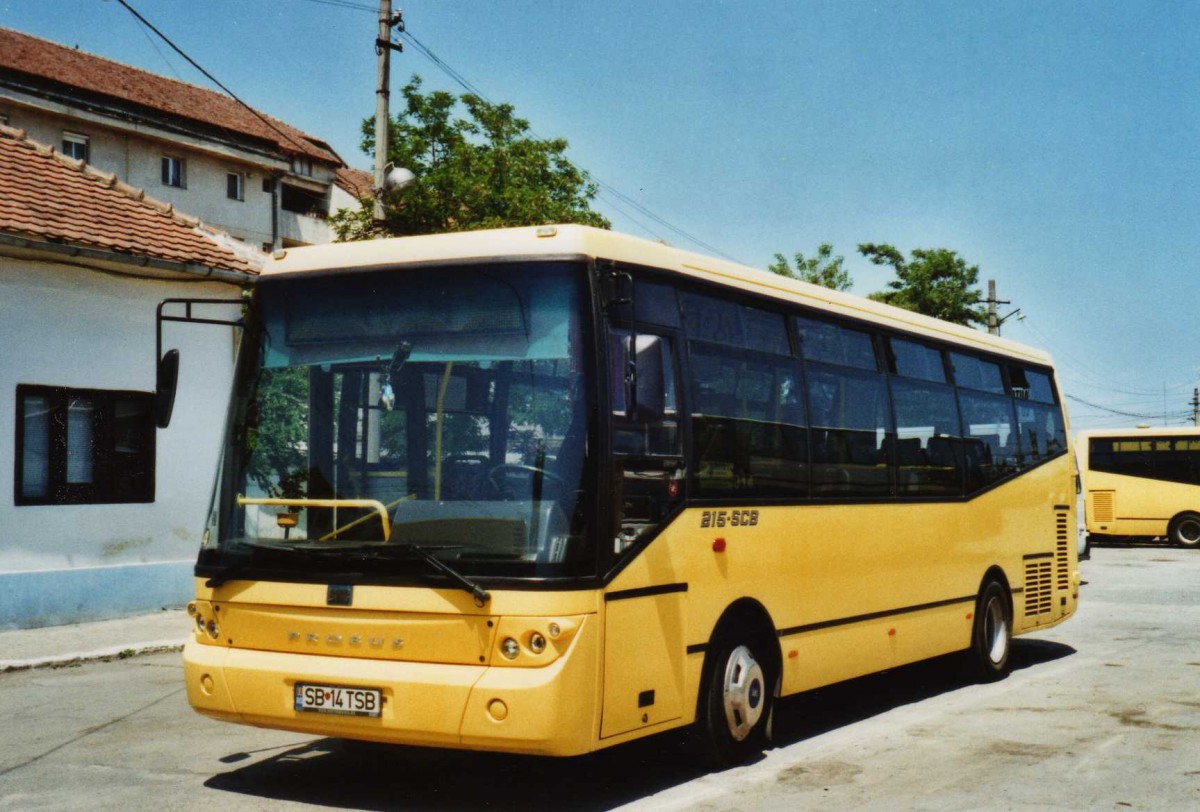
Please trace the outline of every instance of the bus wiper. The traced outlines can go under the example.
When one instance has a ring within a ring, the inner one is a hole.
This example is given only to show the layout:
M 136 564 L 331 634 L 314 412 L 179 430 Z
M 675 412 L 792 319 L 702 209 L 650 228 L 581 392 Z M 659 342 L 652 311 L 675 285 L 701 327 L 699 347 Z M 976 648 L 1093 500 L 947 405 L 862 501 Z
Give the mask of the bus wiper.
M 490 600 L 490 593 L 476 583 L 436 557 L 431 550 L 443 550 L 456 548 L 463 545 L 442 545 L 427 549 L 412 543 L 383 543 L 374 542 L 350 546 L 333 546 L 328 549 L 304 548 L 307 553 L 318 555 L 353 555 L 363 559 L 376 558 L 391 558 L 394 553 L 414 554 L 432 568 L 452 581 L 455 585 L 471 594 L 477 606 L 482 607 Z
M 473 596 L 476 605 L 481 608 L 490 600 L 490 594 L 480 586 L 439 559 L 432 553 L 415 544 L 409 543 L 387 545 L 390 547 L 413 552 L 433 568 L 447 577 Z
M 254 551 L 258 549 L 285 550 L 289 552 L 299 551 L 294 546 L 246 542 L 242 542 L 244 546 L 249 547 L 251 551 L 244 559 L 224 567 L 216 574 L 205 581 L 206 588 L 217 588 L 231 580 L 235 580 L 245 571 L 251 568 L 253 563 Z

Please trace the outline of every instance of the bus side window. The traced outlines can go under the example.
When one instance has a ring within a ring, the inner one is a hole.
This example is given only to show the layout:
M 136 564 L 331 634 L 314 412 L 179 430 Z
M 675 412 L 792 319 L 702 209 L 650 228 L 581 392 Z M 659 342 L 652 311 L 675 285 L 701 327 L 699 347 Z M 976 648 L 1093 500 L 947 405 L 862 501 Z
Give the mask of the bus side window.
M 804 497 L 808 490 L 806 418 L 798 367 L 790 357 L 764 354 L 752 355 L 742 350 L 693 340 L 689 346 L 692 387 L 692 469 L 698 496 L 781 496 Z
M 884 378 L 881 373 L 815 362 L 807 364 L 809 408 L 813 435 L 812 486 L 814 496 L 843 497 L 885 497 L 891 494 L 888 452 L 896 439 L 891 423 L 890 406 Z
M 897 468 L 897 495 L 933 495 L 956 496 L 962 493 L 966 459 L 958 405 L 953 388 L 948 384 L 942 351 L 931 346 L 893 336 L 887 339 L 887 355 L 897 430 L 895 464 Z
M 1026 468 L 1065 451 L 1067 446 L 1063 419 L 1060 407 L 1056 404 L 1050 376 L 1045 373 L 1015 365 L 1009 365 L 1009 379 L 1016 411 L 1020 442 L 1022 447 L 1022 463 Z
M 636 338 L 627 330 L 611 330 L 609 334 L 610 382 L 612 392 L 613 490 L 613 511 L 617 525 L 614 531 L 614 553 L 620 554 L 642 538 L 654 533 L 662 521 L 681 500 L 684 472 L 678 414 L 678 375 L 673 342 L 670 337 L 657 336 L 662 356 L 662 419 L 640 420 L 629 414 L 630 388 L 630 357 Z

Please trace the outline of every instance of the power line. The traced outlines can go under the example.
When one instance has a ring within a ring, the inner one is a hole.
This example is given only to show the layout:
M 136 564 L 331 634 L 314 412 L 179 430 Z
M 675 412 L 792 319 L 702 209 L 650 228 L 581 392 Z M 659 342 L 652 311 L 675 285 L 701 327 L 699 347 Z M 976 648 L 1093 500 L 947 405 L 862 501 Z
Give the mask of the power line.
M 159 55 L 163 62 L 179 81 L 184 81 L 182 77 L 151 35 L 146 26 L 135 20 L 136 27 L 141 32 L 148 42 Z
M 219 87 L 236 102 L 254 115 L 269 127 L 285 139 L 300 148 L 301 152 L 307 152 L 312 148 L 311 144 L 302 143 L 278 127 L 265 116 L 243 101 L 231 90 L 200 65 L 161 31 L 146 19 L 125 0 L 116 0 L 119 4 L 128 10 L 139 22 L 147 27 L 207 78 Z M 334 2 L 334 0 L 324 0 L 324 2 Z
M 617 199 L 653 222 L 706 251 L 734 262 L 740 261 L 714 246 L 674 225 L 592 173 L 585 171 L 586 175 L 613 198 Z M 469 80 L 437 55 L 409 31 L 404 31 L 398 35 L 461 87 L 489 104 L 495 104 Z M 351 0 L 305 0 L 313 3 L 352 10 L 377 13 L 377 9 Z M 660 235 L 619 206 L 614 205 L 610 199 L 609 204 L 649 234 L 661 240 Z M 530 132 L 535 138 L 546 140 L 531 128 Z
M 654 222 L 690 242 L 710 252 L 734 262 L 739 261 L 716 247 L 677 227 L 591 172 L 586 173 L 598 186 Z M 421 53 L 446 72 L 448 76 L 462 87 L 490 104 L 495 104 L 476 88 L 457 71 L 452 68 L 415 37 L 411 32 L 406 31 L 399 34 L 403 39 L 411 43 Z M 533 129 L 529 131 L 537 138 L 545 140 Z M 322 0 L 329 3 L 335 0 Z
M 1065 394 L 1065 397 L 1089 407 L 1097 409 L 1115 415 L 1144 419 L 1160 419 L 1185 417 L 1183 413 L 1166 412 L 1153 414 L 1128 412 L 1109 408 L 1086 400 L 1070 394 Z

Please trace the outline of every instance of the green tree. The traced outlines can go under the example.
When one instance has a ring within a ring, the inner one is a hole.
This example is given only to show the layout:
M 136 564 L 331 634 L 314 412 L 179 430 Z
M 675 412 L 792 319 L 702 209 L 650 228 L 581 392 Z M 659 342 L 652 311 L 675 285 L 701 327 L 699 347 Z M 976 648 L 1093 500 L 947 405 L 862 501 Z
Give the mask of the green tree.
M 261 371 L 256 396 L 246 420 L 248 436 L 245 447 L 249 457 L 246 467 L 247 474 L 271 497 L 295 498 L 304 495 L 307 476 L 307 456 L 302 449 L 308 438 L 307 407 L 309 385 L 307 371 L 300 368 Z
M 382 229 L 389 235 L 400 236 L 551 223 L 574 223 L 609 228 L 609 221 L 589 207 L 599 188 L 565 156 L 567 140 L 533 138 L 526 120 L 515 117 L 512 104 L 492 104 L 471 93 L 458 97 L 442 91 L 421 93 L 421 78 L 415 75 L 403 89 L 404 109 L 390 122 L 388 158 L 395 166 L 408 168 L 417 176 L 414 184 L 389 197 Z M 329 220 L 340 241 L 373 237 L 372 204 L 368 201 L 357 211 L 342 209 Z M 371 155 L 375 150 L 373 120 L 364 121 L 363 149 Z M 457 114 L 460 103 L 467 117 Z
M 986 323 L 986 309 L 980 305 L 984 300 L 983 293 L 973 286 L 977 284 L 979 271 L 978 266 L 970 265 L 954 251 L 942 248 L 932 249 L 913 249 L 910 260 L 905 260 L 900 251 L 890 244 L 865 243 L 858 246 L 858 250 L 874 264 L 893 267 L 897 278 L 888 283 L 888 290 L 871 293 L 869 298 L 947 321 L 968 326 Z
M 795 269 L 780 252 L 775 254 L 775 262 L 769 266 L 769 270 L 775 274 L 808 282 L 839 291 L 848 291 L 852 285 L 851 278 L 843 266 L 844 257 L 840 255 L 834 257 L 832 243 L 821 243 L 815 256 L 807 257 L 798 252 L 794 254 Z

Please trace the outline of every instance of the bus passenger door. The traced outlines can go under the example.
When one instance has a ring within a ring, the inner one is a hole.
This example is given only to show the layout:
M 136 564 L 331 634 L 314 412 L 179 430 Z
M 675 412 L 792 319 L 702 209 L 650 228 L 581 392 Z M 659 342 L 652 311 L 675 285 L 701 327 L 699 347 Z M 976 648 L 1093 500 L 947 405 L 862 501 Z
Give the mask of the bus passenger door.
M 682 714 L 684 639 L 683 602 L 686 594 L 681 592 L 625 597 L 618 590 L 605 606 L 604 699 L 601 730 L 601 739 L 680 718 Z
M 684 605 L 686 586 L 676 578 L 666 550 L 646 548 L 681 501 L 684 471 L 678 405 L 678 377 L 671 337 L 613 329 L 609 334 L 610 382 L 613 396 L 611 485 L 613 526 L 610 535 L 614 565 L 627 556 L 639 556 L 615 579 L 606 596 L 603 713 L 600 737 L 607 738 L 681 717 L 685 650 Z

